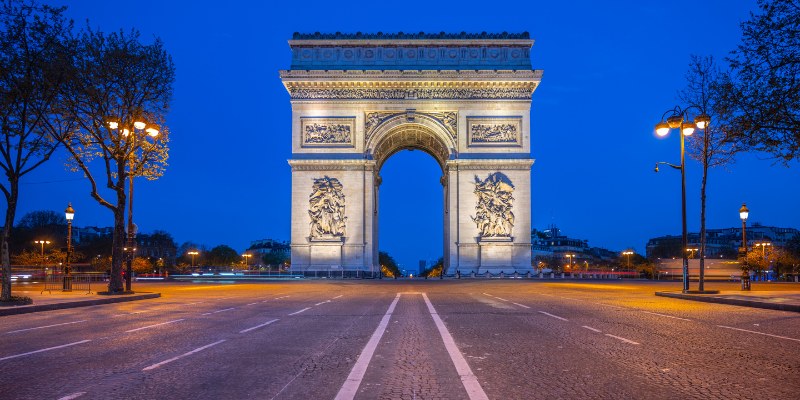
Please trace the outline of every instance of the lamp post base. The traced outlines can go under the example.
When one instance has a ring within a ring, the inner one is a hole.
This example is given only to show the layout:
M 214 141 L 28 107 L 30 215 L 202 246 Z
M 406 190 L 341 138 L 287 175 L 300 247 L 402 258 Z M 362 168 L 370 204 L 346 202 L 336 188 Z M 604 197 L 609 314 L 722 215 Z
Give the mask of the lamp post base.
M 749 274 L 742 274 L 741 279 L 741 290 L 744 291 L 749 291 L 751 288 L 751 286 Z

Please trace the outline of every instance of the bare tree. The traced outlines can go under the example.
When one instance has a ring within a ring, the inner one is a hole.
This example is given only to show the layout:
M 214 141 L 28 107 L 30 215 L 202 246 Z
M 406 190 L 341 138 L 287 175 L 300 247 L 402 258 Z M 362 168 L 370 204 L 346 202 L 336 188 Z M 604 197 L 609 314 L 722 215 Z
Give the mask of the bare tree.
M 751 13 L 750 19 L 741 24 L 742 34 L 741 43 L 728 59 L 732 70 L 722 76 L 723 85 L 719 100 L 725 103 L 737 128 L 737 140 L 749 148 L 769 153 L 785 165 L 800 157 L 800 50 L 800 0 L 758 0 L 760 14 Z
M 0 166 L 8 182 L 0 182 L 0 188 L 5 198 L 7 205 L 2 235 L 2 292 L 0 300 L 11 301 L 11 274 L 8 243 L 14 222 L 19 194 L 19 182 L 21 178 L 48 160 L 58 146 L 53 137 L 69 130 L 69 125 L 60 115 L 61 100 L 60 90 L 68 74 L 67 62 L 70 49 L 70 35 L 72 23 L 63 16 L 64 7 L 58 8 L 38 4 L 33 0 L 3 0 L 0 4 L 0 131 Z
M 126 179 L 132 176 L 156 179 L 162 175 L 167 165 L 169 132 L 164 123 L 173 91 L 174 64 L 158 38 L 150 45 L 141 44 L 138 31 L 106 33 L 87 27 L 79 36 L 77 54 L 73 61 L 75 73 L 66 90 L 67 106 L 78 127 L 71 136 L 61 139 L 70 154 L 72 171 L 81 171 L 88 179 L 91 187 L 91 195 L 97 202 L 111 211 L 114 217 L 111 274 L 109 293 L 124 292 L 121 274 L 125 236 Z M 148 126 L 161 125 L 155 138 L 134 131 L 134 122 L 146 121 Z M 111 190 L 115 198 L 106 200 L 100 193 L 101 184 Z
M 703 57 L 692 55 L 690 62 L 689 69 L 686 75 L 687 85 L 679 94 L 681 101 L 700 110 L 710 117 L 711 121 L 706 128 L 697 130 L 695 134 L 689 137 L 688 144 L 688 155 L 702 164 L 700 227 L 700 272 L 702 277 L 704 270 L 704 266 L 706 242 L 706 205 L 708 172 L 709 168 L 721 166 L 732 162 L 738 149 L 731 141 L 732 126 L 729 120 L 729 110 L 725 109 L 723 104 L 717 101 L 719 94 L 719 81 L 720 73 L 716 67 L 712 57 Z M 703 290 L 702 286 L 698 289 Z

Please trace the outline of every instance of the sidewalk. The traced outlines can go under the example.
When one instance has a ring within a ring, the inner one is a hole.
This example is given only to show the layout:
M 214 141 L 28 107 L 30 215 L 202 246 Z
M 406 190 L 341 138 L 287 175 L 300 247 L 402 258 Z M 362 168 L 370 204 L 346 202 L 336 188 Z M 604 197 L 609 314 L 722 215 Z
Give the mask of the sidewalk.
M 721 291 L 715 294 L 695 294 L 683 293 L 680 291 L 664 291 L 654 293 L 658 296 L 697 301 L 741 306 L 786 311 L 800 312 L 800 291 L 762 291 L 754 290 L 752 291 Z
M 161 293 L 145 292 L 138 292 L 134 294 L 109 296 L 110 295 L 99 295 L 95 292 L 88 294 L 84 291 L 63 292 L 54 290 L 50 293 L 47 291 L 41 293 L 37 290 L 15 290 L 11 293 L 16 296 L 26 296 L 33 299 L 33 304 L 20 306 L 0 306 L 0 316 L 12 315 L 44 311 L 90 306 L 104 304 L 134 301 L 161 297 Z

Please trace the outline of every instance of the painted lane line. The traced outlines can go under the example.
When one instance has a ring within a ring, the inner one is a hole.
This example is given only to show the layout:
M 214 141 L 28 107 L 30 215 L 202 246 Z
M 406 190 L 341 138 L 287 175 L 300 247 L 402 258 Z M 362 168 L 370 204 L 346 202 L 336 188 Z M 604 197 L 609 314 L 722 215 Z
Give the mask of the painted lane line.
M 497 299 L 505 302 L 509 302 L 509 300 L 495 296 L 493 296 Z
M 605 334 L 605 335 L 619 340 L 627 343 L 635 345 L 639 345 L 640 343 L 624 338 L 610 334 Z
M 142 311 L 138 311 L 136 312 L 126 313 L 113 315 L 112 318 L 124 316 L 126 316 L 138 314 L 145 313 Z
M 315 304 L 315 306 L 318 306 L 324 304 L 329 303 L 332 301 L 330 300 L 325 300 L 327 301 L 320 302 Z
M 335 297 L 332 299 L 337 299 L 343 297 L 343 295 L 340 295 Z
M 581 326 L 584 328 L 592 331 L 598 333 L 603 333 L 599 330 L 588 326 Z
M 564 321 L 568 321 L 568 319 L 558 316 L 551 314 L 547 312 L 541 311 L 537 311 L 540 313 L 551 317 L 554 318 Z
M 22 329 L 6 332 L 6 334 L 11 334 L 15 333 L 28 331 L 41 329 L 53 327 L 66 325 L 80 323 L 80 322 L 84 322 L 87 320 L 79 320 L 81 321 L 76 321 L 43 326 L 31 328 Z
M 215 311 L 202 314 L 203 315 L 209 315 L 228 311 L 233 310 L 236 308 L 234 307 L 230 308 Z
M 457 346 L 452 336 L 445 325 L 430 301 L 426 293 L 422 293 L 423 298 L 442 338 L 445 346 L 468 395 L 471 400 L 488 400 L 488 397 Z
M 652 312 L 646 311 L 641 311 L 644 313 L 670 318 L 675 319 L 686 321 L 692 321 L 689 319 L 683 318 L 670 315 Z
M 255 305 L 259 303 L 257 302 L 253 302 L 255 303 L 251 303 L 247 304 L 248 306 L 253 305 Z
M 249 328 L 243 330 L 239 332 L 241 334 L 249 332 L 262 327 L 266 326 L 275 322 L 279 320 L 280 319 L 274 319 L 269 321 L 268 321 L 259 325 Z
M 716 325 L 719 327 L 734 330 L 751 333 L 758 334 L 781 339 L 796 341 L 800 342 L 800 339 L 793 338 L 766 333 L 762 332 L 754 331 L 738 328 L 720 325 Z
M 532 308 L 530 307 L 519 303 L 515 303 L 516 302 L 512 303 L 512 304 L 528 309 Z
M 338 400 L 352 400 L 355 396 L 379 342 L 387 327 L 393 312 L 400 298 L 399 292 L 394 299 L 368 342 L 362 351 L 347 378 L 334 399 Z
M 290 316 L 299 314 L 310 309 L 312 307 L 308 307 L 301 310 L 297 311 L 293 313 L 287 314 Z
M 125 331 L 125 333 L 129 333 L 138 331 L 155 327 L 174 323 L 179 322 L 185 320 L 183 319 L 176 319 L 178 320 L 174 320 L 147 326 L 133 329 Z
M 0 358 L 0 361 L 2 361 L 15 358 L 34 354 L 58 349 L 72 346 L 89 342 L 92 340 L 83 340 L 81 341 L 75 342 L 67 344 L 43 349 L 29 352 Z
M 85 392 L 78 392 L 60 398 L 57 400 L 72 400 L 82 396 L 87 393 Z
M 189 305 L 193 305 L 205 303 L 202 301 L 199 302 L 197 302 L 186 304 L 187 306 Z
M 148 371 L 159 367 L 166 364 L 180 359 L 201 351 L 224 342 L 227 341 L 224 339 L 201 347 L 183 354 L 172 358 L 149 366 L 142 369 L 142 371 Z
M 483 292 L 485 293 L 481 293 L 483 294 L 490 297 L 494 297 L 494 296 L 490 294 Z

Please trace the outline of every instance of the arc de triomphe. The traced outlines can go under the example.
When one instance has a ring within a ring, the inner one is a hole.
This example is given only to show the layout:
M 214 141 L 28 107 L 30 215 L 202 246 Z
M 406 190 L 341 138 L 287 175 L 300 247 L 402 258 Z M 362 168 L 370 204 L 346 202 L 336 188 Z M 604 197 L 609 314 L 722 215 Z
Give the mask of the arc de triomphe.
M 446 272 L 506 273 L 531 271 L 531 195 L 530 118 L 531 96 L 541 80 L 542 71 L 531 69 L 530 52 L 533 42 L 527 33 L 517 34 L 295 34 L 289 42 L 292 53 L 291 69 L 279 72 L 292 101 L 292 152 L 291 267 L 295 272 L 336 269 L 348 271 L 378 271 L 378 207 L 381 167 L 390 156 L 403 149 L 419 149 L 433 156 L 441 167 L 444 205 L 443 248 Z

